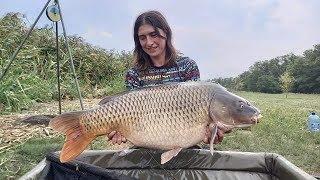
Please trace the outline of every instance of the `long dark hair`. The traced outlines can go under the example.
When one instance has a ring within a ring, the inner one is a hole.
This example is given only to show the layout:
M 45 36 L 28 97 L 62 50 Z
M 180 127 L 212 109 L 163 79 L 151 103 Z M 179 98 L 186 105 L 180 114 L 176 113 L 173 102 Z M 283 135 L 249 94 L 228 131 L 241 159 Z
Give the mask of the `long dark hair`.
M 175 49 L 172 44 L 172 32 L 170 27 L 165 18 L 160 12 L 156 11 L 148 11 L 139 15 L 136 20 L 134 26 L 134 36 L 135 48 L 133 53 L 134 55 L 134 66 L 140 70 L 145 70 L 151 66 L 151 59 L 149 55 L 143 50 L 139 41 L 138 33 L 139 27 L 145 24 L 152 25 L 154 29 L 158 36 L 162 36 L 161 35 L 158 29 L 158 28 L 162 30 L 163 30 L 166 35 L 166 46 L 165 53 L 166 65 L 174 65 L 177 57 L 177 53 Z

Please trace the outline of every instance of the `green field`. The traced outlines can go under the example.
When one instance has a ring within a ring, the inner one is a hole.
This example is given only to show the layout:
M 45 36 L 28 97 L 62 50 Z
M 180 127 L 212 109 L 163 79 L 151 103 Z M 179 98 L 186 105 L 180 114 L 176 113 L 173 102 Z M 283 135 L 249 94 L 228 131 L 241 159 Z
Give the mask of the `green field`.
M 320 114 L 320 95 L 294 94 L 289 94 L 287 99 L 284 94 L 270 94 L 243 92 L 235 93 L 246 98 L 261 109 L 263 117 L 260 123 L 248 130 L 236 130 L 226 135 L 223 142 L 215 147 L 220 150 L 259 152 L 271 152 L 280 154 L 297 166 L 311 174 L 320 173 L 320 133 L 311 133 L 306 130 L 307 117 L 312 110 Z M 4 179 L 10 177 L 18 177 L 22 175 L 38 163 L 43 158 L 47 152 L 60 149 L 64 137 L 58 136 L 50 137 L 41 137 L 35 136 L 22 144 L 18 143 L 7 151 L 0 151 L 0 179 Z M 104 138 L 100 138 L 95 142 L 94 147 L 95 149 L 104 147 Z M 45 111 L 35 107 L 39 113 L 45 113 Z M 75 109 L 76 107 L 69 105 L 68 109 Z M 68 102 L 63 105 L 67 106 Z M 75 104 L 79 102 L 71 102 Z
M 239 151 L 262 152 L 271 152 L 280 154 L 297 166 L 310 173 L 320 173 L 320 133 L 311 133 L 306 130 L 307 117 L 308 117 L 310 111 L 315 111 L 320 114 L 320 95 L 294 94 L 289 94 L 287 99 L 284 94 L 267 94 L 259 93 L 239 92 L 237 94 L 248 99 L 261 109 L 263 117 L 261 123 L 251 129 L 251 131 L 237 131 L 227 136 L 219 147 L 219 150 L 232 150 Z

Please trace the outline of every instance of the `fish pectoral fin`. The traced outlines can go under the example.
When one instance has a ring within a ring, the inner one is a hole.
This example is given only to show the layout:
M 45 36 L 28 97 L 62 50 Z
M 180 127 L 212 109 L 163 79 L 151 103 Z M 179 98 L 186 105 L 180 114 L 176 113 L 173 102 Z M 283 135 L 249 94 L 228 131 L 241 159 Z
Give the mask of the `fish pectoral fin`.
M 213 143 L 214 145 L 214 141 L 216 137 L 218 129 L 218 127 L 219 126 L 215 125 L 212 130 L 211 133 L 210 148 L 210 152 L 212 156 L 213 154 L 214 150 Z
M 135 149 L 126 148 L 126 149 L 119 151 L 118 156 L 125 156 L 130 153 L 134 151 Z
M 178 155 L 178 153 L 183 149 L 180 147 L 178 148 L 177 148 L 167 151 L 163 153 L 162 152 L 161 159 L 161 164 L 163 164 L 169 161 L 174 157 Z

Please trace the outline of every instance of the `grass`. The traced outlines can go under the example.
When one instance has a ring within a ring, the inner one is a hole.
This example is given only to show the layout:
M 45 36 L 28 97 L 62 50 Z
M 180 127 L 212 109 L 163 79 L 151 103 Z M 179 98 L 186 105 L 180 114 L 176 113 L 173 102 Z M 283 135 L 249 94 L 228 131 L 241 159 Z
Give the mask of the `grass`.
M 221 150 L 247 151 L 252 152 L 271 152 L 280 154 L 297 166 L 310 173 L 320 173 L 320 133 L 311 133 L 307 131 L 307 118 L 310 112 L 313 111 L 320 113 L 320 95 L 292 94 L 289 94 L 287 99 L 284 94 L 265 94 L 261 93 L 239 92 L 237 94 L 253 102 L 258 107 L 261 109 L 263 117 L 261 122 L 257 125 L 251 128 L 251 131 L 235 131 L 228 135 L 226 135 L 224 140 L 217 148 Z
M 315 111 L 320 114 L 320 95 L 306 94 L 289 94 L 287 99 L 284 94 L 269 94 L 245 92 L 237 92 L 235 93 L 249 100 L 254 104 L 261 109 L 263 117 L 260 123 L 248 130 L 236 130 L 226 135 L 222 143 L 216 146 L 218 150 L 258 152 L 271 152 L 279 154 L 283 156 L 291 162 L 302 169 L 311 174 L 320 173 L 320 133 L 309 133 L 306 128 L 307 118 L 310 111 Z M 22 144 L 18 145 L 10 150 L 0 154 L 0 179 L 11 177 L 19 177 L 28 171 L 44 158 L 47 152 L 52 151 L 60 150 L 64 138 L 60 136 L 56 136 L 52 138 L 33 138 Z M 101 137 L 92 145 L 96 149 L 104 148 L 105 144 L 105 137 Z
M 63 140 L 63 137 L 59 136 L 60 137 L 48 138 L 37 138 L 31 139 L 24 143 L 16 146 L 12 149 L 4 152 L 5 153 L 0 154 L 1 163 L 0 164 L 0 179 L 13 179 L 17 177 L 21 176 L 27 172 L 31 169 L 43 159 L 48 152 L 53 151 L 57 151 L 61 149 Z

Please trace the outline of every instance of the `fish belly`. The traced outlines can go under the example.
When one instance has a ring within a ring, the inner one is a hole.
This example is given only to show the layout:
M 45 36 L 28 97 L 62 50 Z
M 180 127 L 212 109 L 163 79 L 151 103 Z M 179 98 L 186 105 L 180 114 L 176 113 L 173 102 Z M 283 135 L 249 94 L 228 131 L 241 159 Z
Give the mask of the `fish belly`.
M 162 126 L 158 126 L 148 129 L 141 131 L 134 131 L 126 138 L 132 143 L 137 146 L 149 148 L 161 149 L 166 150 L 173 149 L 178 147 L 187 148 L 197 144 L 202 141 L 205 135 L 205 130 L 207 123 L 202 123 L 204 124 L 199 124 L 192 127 L 188 127 Z

